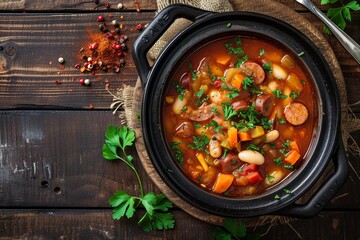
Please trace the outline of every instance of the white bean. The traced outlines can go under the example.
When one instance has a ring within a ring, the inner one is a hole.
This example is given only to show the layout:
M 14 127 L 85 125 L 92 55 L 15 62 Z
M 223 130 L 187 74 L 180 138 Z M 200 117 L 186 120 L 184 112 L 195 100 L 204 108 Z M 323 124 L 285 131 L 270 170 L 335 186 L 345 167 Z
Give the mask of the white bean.
M 216 90 L 215 91 L 214 89 L 210 91 L 209 94 L 210 101 L 213 103 L 221 103 L 221 95 L 220 91 Z
M 272 68 L 273 76 L 277 79 L 282 80 L 287 78 L 288 74 L 288 73 L 284 68 L 277 64 L 272 64 Z
M 280 170 L 276 170 L 266 175 L 265 183 L 268 185 L 273 185 L 277 183 L 281 180 L 283 176 L 283 172 Z
M 188 92 L 185 92 L 184 97 L 182 100 L 178 97 L 176 98 L 174 103 L 173 104 L 172 109 L 174 113 L 179 114 L 182 112 L 182 108 L 185 107 L 188 102 L 188 100 L 190 96 L 190 92 L 186 91 Z
M 279 82 L 277 81 L 271 81 L 268 83 L 268 87 L 271 91 L 272 92 L 279 88 Z
M 244 150 L 240 152 L 239 152 L 238 156 L 241 161 L 246 162 L 250 164 L 262 165 L 263 164 L 265 160 L 264 156 L 260 153 L 254 150 Z
M 215 158 L 219 158 L 221 156 L 222 152 L 222 147 L 220 146 L 220 142 L 217 140 L 210 140 L 209 145 L 209 151 L 211 156 Z
M 279 137 L 279 133 L 278 130 L 273 130 L 271 131 L 267 133 L 266 132 L 265 139 L 265 143 L 269 143 L 274 141 Z

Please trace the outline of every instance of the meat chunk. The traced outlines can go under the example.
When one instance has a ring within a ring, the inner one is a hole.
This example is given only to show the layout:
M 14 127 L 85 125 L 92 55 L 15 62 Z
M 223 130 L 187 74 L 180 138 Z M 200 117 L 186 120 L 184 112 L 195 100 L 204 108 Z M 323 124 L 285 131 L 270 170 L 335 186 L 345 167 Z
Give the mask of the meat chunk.
M 190 137 L 194 135 L 195 131 L 194 125 L 190 122 L 188 121 L 184 121 L 177 125 L 177 127 L 175 129 L 175 135 L 181 137 L 181 138 L 185 138 Z
M 214 112 L 212 111 L 212 107 L 217 106 L 216 104 L 209 104 L 211 105 L 206 105 L 196 110 L 193 110 L 186 112 L 185 117 L 191 120 L 196 122 L 200 122 L 208 120 L 213 117 L 214 117 Z
M 222 169 L 222 172 L 227 173 L 231 173 L 238 168 L 244 163 L 239 159 L 237 154 L 233 152 L 229 152 L 226 156 L 221 158 L 220 160 L 220 164 Z
M 260 84 L 264 81 L 265 77 L 265 73 L 262 67 L 258 64 L 254 62 L 248 61 L 244 63 L 240 67 L 244 69 L 244 72 L 247 76 L 252 77 L 253 80 L 255 84 L 259 85 Z
M 298 102 L 296 102 L 289 104 L 284 111 L 285 119 L 291 124 L 295 126 L 301 125 L 301 124 L 305 123 L 308 118 L 308 111 L 307 107 L 303 104 Z
M 274 96 L 270 94 L 260 94 L 262 95 L 258 95 L 255 101 L 255 110 L 259 112 L 264 116 L 266 117 L 270 115 L 271 114 L 274 107 Z

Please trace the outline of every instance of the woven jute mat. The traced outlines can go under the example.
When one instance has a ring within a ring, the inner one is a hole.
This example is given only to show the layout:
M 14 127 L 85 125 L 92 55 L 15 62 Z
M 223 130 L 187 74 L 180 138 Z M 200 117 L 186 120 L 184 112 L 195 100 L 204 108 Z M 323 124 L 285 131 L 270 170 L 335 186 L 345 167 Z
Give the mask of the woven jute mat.
M 348 105 L 344 79 L 338 62 L 332 49 L 320 31 L 316 28 L 306 19 L 296 12 L 281 4 L 275 1 L 269 0 L 254 0 L 250 1 L 242 0 L 236 0 L 232 1 L 232 5 L 226 0 L 158 0 L 157 2 L 159 11 L 170 4 L 177 3 L 184 3 L 207 10 L 216 12 L 231 11 L 243 11 L 261 13 L 272 17 L 277 18 L 290 24 L 305 34 L 321 51 L 328 63 L 336 80 L 340 94 L 341 106 L 341 128 L 343 141 L 345 145 L 346 150 L 355 154 L 360 154 L 356 142 L 349 142 L 350 138 L 350 133 L 360 130 L 360 121 L 356 119 L 350 114 L 351 110 Z M 210 214 L 193 207 L 181 199 L 165 184 L 157 173 L 152 164 L 145 148 L 141 130 L 141 125 L 138 119 L 141 111 L 141 102 L 143 91 L 140 80 L 138 79 L 135 87 L 129 86 L 125 86 L 114 95 L 114 101 L 111 107 L 115 112 L 120 106 L 125 110 L 119 114 L 122 122 L 135 130 L 136 134 L 136 146 L 137 152 L 144 168 L 157 187 L 177 206 L 194 217 L 209 223 L 221 225 L 223 221 L 222 217 Z M 153 61 L 168 41 L 191 22 L 184 19 L 178 19 L 174 23 L 158 41 L 148 53 L 149 62 Z M 280 216 L 270 215 L 250 218 L 244 219 L 248 226 L 255 226 L 267 224 L 274 225 L 288 223 L 297 219 Z M 303 196 L 296 203 L 305 203 L 322 184 L 333 170 L 333 165 L 331 162 L 323 174 L 315 185 Z

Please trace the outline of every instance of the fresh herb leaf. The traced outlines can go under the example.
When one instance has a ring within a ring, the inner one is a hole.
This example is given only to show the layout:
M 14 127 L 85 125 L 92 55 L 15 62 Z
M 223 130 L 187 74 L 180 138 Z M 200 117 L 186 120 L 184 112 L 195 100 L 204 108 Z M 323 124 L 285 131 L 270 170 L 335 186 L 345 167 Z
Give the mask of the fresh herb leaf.
M 280 200 L 280 197 L 277 193 L 274 197 L 274 199 L 279 200 Z
M 205 135 L 201 135 L 203 136 L 193 136 L 193 142 L 188 145 L 189 148 L 194 149 L 201 150 L 205 150 L 205 148 L 210 141 L 208 137 Z
M 224 152 L 222 156 L 222 157 L 226 157 L 227 154 L 229 150 L 225 148 Z
M 260 151 L 260 148 L 254 144 L 249 144 L 249 146 L 245 149 L 250 150 Z
M 231 28 L 232 24 L 231 22 L 228 22 L 226 25 L 227 28 Z
M 214 114 L 216 116 L 217 116 L 221 113 L 218 112 L 218 108 L 215 106 L 216 107 L 212 107 L 211 110 Z
M 273 120 L 268 120 L 268 119 L 267 117 L 263 117 L 261 120 L 261 125 L 262 125 L 264 129 L 270 130 L 272 128 Z
M 263 64 L 263 66 L 262 66 L 264 70 L 265 71 L 271 73 L 272 73 L 271 62 L 266 62 L 268 63 Z
M 204 89 L 200 89 L 197 93 L 196 91 L 196 96 L 197 98 L 201 98 L 201 97 L 203 94 L 204 93 Z
M 183 164 L 184 159 L 183 156 L 183 152 L 178 145 L 183 144 L 183 142 L 172 142 L 171 141 L 170 146 L 171 149 L 175 159 L 179 164 Z
M 280 149 L 279 152 L 285 157 L 289 151 L 288 149 Z
M 221 126 L 214 120 L 210 120 L 210 123 L 205 126 L 212 127 L 214 127 L 215 132 L 219 132 L 222 128 L 222 126 Z
M 246 76 L 242 82 L 243 88 L 245 90 L 249 90 L 247 89 L 253 85 L 253 80 L 251 78 L 247 77 Z
M 138 223 L 142 227 L 145 232 L 153 229 L 168 229 L 174 227 L 174 221 L 171 213 L 166 213 L 172 205 L 170 201 L 166 199 L 164 195 L 160 194 L 156 195 L 154 193 L 150 192 L 145 195 L 144 194 L 142 182 L 136 169 L 132 162 L 133 157 L 125 152 L 126 148 L 133 146 L 135 138 L 135 132 L 125 126 L 119 128 L 115 126 L 108 126 L 105 136 L 105 143 L 102 148 L 102 154 L 104 158 L 110 160 L 119 159 L 125 163 L 135 173 L 139 186 L 140 196 L 131 196 L 122 190 L 118 190 L 108 201 L 113 208 L 113 219 L 118 220 L 125 216 L 129 218 L 133 217 L 137 207 L 142 204 L 146 211 L 144 215 Z M 123 157 L 119 156 L 117 152 L 119 147 L 122 151 Z M 166 212 L 164 213 L 159 213 L 159 211 Z
M 283 167 L 287 169 L 292 169 L 295 167 L 292 165 L 288 164 L 284 164 Z
M 280 157 L 273 159 L 273 160 L 276 166 L 278 166 L 282 164 L 282 159 Z
M 178 84 L 176 84 L 176 90 L 179 95 L 178 98 L 182 101 L 183 101 L 186 90 L 180 85 Z
M 290 147 L 290 143 L 291 143 L 289 139 L 287 139 L 282 145 L 283 148 L 289 149 Z
M 351 10 L 356 11 L 360 10 L 360 6 L 358 2 L 355 0 L 353 0 L 344 5 L 343 3 L 342 6 L 334 8 L 330 8 L 328 9 L 326 14 L 329 18 L 331 20 L 338 26 L 343 30 L 345 29 L 346 25 L 346 21 L 351 22 Z M 330 3 L 332 4 L 337 2 L 337 0 L 322 0 L 320 4 L 326 4 Z M 332 34 L 329 28 L 325 26 L 324 28 L 324 32 L 328 34 Z
M 189 109 L 185 106 L 181 108 L 181 112 L 185 112 Z
M 232 93 L 229 93 L 226 95 L 229 100 L 233 100 L 235 98 L 239 96 L 239 94 L 235 92 L 230 92 Z
M 279 121 L 280 125 L 281 124 L 287 123 L 286 122 L 285 118 L 280 118 Z
M 259 51 L 259 55 L 262 56 L 265 54 L 265 50 L 264 49 L 260 49 Z
M 273 91 L 273 93 L 276 98 L 280 98 L 284 99 L 288 97 L 287 96 L 282 94 L 282 90 L 278 89 L 277 89 Z
M 245 55 L 244 56 L 240 58 L 236 58 L 235 68 L 240 68 L 243 63 L 247 61 L 248 61 L 248 57 L 249 56 Z
M 272 147 L 274 149 L 276 147 L 274 142 L 270 142 L 269 144 L 271 149 Z
M 292 91 L 290 94 L 290 96 L 293 100 L 294 99 L 298 98 L 298 94 L 296 92 Z
M 269 183 L 273 183 L 274 180 L 272 179 L 276 178 L 272 175 L 268 174 L 266 174 L 266 177 Z
M 296 54 L 300 57 L 304 55 L 304 52 L 301 52 L 298 54 Z
M 201 127 L 201 124 L 200 124 L 196 122 L 193 123 L 195 128 L 197 129 Z
M 233 117 L 237 115 L 237 112 L 235 111 L 230 103 L 231 102 L 224 102 L 226 103 L 222 103 L 222 108 L 224 112 L 225 119 L 226 121 Z
M 283 191 L 287 194 L 291 194 L 293 192 L 289 189 L 285 189 L 284 187 Z

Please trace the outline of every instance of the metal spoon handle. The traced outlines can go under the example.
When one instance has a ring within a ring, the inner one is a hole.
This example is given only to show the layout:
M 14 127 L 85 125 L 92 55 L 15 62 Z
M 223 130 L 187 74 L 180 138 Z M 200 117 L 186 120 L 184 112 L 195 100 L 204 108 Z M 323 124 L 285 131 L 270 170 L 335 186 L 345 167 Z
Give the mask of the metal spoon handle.
M 335 36 L 339 41 L 355 59 L 360 65 L 360 47 L 355 41 L 336 25 L 309 0 L 295 0 L 298 2 L 303 5 L 307 8 L 319 18 L 322 20 Z

